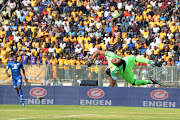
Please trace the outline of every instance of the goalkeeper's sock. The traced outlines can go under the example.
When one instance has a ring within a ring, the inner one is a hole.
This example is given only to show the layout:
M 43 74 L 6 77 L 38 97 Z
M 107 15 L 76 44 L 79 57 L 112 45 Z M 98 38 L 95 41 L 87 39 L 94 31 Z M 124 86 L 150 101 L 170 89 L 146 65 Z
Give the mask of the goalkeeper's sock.
M 136 81 L 132 84 L 135 85 L 142 85 L 151 84 L 153 82 L 150 80 L 134 80 Z
M 136 56 L 136 61 L 140 63 L 152 64 L 151 63 L 153 62 L 151 61 L 150 60 L 145 58 L 141 56 Z

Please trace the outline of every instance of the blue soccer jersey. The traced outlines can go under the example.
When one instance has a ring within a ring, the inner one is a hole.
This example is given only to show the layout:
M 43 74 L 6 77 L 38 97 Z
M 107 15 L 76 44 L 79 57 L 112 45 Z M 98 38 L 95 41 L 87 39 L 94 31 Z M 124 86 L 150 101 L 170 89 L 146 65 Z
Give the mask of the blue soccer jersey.
M 25 69 L 23 68 L 23 64 L 20 62 L 15 62 L 17 63 L 13 62 L 9 62 L 7 65 L 6 69 L 7 69 L 11 68 L 12 78 L 14 88 L 17 88 L 17 85 L 20 84 L 21 85 L 22 84 L 21 69 Z

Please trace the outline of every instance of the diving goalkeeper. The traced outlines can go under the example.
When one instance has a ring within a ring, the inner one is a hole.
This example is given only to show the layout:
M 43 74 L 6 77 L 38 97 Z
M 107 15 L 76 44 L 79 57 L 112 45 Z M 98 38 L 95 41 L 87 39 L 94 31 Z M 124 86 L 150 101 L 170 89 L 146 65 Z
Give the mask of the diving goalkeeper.
M 134 77 L 134 73 L 132 71 L 133 66 L 134 68 L 135 62 L 136 61 L 142 63 L 152 64 L 151 65 L 155 64 L 155 62 L 147 59 L 140 56 L 136 56 L 136 57 L 133 55 L 128 56 L 123 58 L 114 53 L 110 51 L 104 51 L 98 50 L 93 54 L 91 58 L 86 64 L 89 68 L 93 63 L 94 58 L 98 56 L 99 55 L 106 55 L 104 56 L 108 57 L 108 68 L 105 70 L 108 75 L 109 81 L 111 86 L 114 87 L 115 84 L 117 79 L 117 76 L 120 75 L 122 79 L 123 79 L 127 82 L 133 85 L 140 85 L 153 84 L 157 84 L 162 85 L 162 83 L 158 81 L 154 80 L 136 80 Z

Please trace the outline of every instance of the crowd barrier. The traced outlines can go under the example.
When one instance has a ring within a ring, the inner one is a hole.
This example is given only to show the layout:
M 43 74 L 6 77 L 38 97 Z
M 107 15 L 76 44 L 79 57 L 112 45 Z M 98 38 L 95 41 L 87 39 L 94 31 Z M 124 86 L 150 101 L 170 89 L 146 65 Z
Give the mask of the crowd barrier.
M 35 105 L 39 104 L 46 105 L 82 105 L 103 106 L 123 106 L 144 107 L 149 107 L 170 108 L 180 108 L 180 98 L 179 93 L 180 89 L 178 88 L 142 88 L 120 87 L 93 87 L 81 86 L 77 87 L 57 86 L 24 86 L 22 87 L 24 95 L 25 103 L 29 105 L 30 104 Z M 1 87 L 0 85 L 0 104 L 20 104 L 19 102 L 19 98 L 14 89 L 13 86 L 6 85 L 2 85 Z

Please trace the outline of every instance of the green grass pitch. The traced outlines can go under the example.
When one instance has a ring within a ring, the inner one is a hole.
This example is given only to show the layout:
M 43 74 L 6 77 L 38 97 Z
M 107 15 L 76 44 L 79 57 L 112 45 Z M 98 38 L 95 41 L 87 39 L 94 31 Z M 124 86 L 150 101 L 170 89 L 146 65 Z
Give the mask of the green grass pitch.
M 55 105 L 25 105 L 27 106 L 23 107 L 20 105 L 0 105 L 0 120 L 41 120 L 45 119 L 50 120 L 180 120 L 180 109 L 162 108 L 151 108 L 131 107 L 125 107 L 105 106 L 75 106 Z

